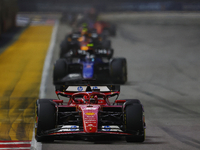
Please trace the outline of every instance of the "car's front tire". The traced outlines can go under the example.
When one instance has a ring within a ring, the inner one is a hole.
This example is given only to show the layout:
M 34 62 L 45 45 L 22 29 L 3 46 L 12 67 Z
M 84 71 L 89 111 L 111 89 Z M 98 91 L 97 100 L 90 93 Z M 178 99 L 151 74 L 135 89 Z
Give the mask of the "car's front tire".
M 52 142 L 54 141 L 53 137 L 43 136 L 44 132 L 48 130 L 54 129 L 56 125 L 56 110 L 55 106 L 51 101 L 53 100 L 49 99 L 38 99 L 36 103 L 36 124 L 35 133 L 35 137 L 38 143 L 39 142 Z
M 145 135 L 144 118 L 143 109 L 142 105 L 141 105 L 139 100 L 128 100 L 124 105 L 124 122 L 125 130 L 128 134 L 129 133 L 133 135 L 126 136 L 126 141 L 129 142 L 143 142 L 145 139 Z

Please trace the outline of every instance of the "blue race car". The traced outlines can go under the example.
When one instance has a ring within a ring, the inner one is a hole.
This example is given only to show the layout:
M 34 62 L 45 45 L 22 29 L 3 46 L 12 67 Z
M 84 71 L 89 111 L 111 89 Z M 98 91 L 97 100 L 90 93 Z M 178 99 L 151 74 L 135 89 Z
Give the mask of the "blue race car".
M 53 78 L 53 82 L 54 84 L 65 83 L 70 82 L 71 84 L 74 83 L 80 83 L 85 79 L 95 79 L 97 83 L 101 83 L 108 84 L 106 83 L 119 84 L 124 84 L 127 80 L 127 63 L 125 58 L 110 58 L 110 53 L 112 53 L 112 50 L 106 49 L 96 49 L 89 51 L 91 50 L 86 51 L 80 50 L 72 50 L 68 52 L 65 58 L 58 59 L 54 65 Z

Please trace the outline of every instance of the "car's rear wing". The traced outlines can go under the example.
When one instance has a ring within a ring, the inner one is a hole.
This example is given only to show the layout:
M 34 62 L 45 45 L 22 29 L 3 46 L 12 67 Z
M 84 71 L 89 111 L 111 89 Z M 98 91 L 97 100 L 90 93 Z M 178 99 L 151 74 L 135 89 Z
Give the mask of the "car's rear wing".
M 81 77 L 79 79 L 79 77 L 77 78 L 72 79 L 68 78 L 65 79 L 64 77 L 62 80 L 56 81 L 53 82 L 54 85 L 60 87 L 58 86 L 69 85 L 80 86 L 80 85 L 84 86 L 82 85 L 89 85 L 87 84 L 92 85 L 96 85 L 94 86 L 99 85 L 109 85 L 113 84 L 111 80 L 109 79 L 105 79 L 104 81 L 104 79 L 100 81 L 95 79 L 96 78 L 86 79 L 85 79 Z
M 67 85 L 56 85 L 55 88 L 56 88 L 55 91 L 57 95 L 66 96 L 68 97 L 69 96 L 73 95 L 74 93 L 83 92 L 99 92 L 104 93 L 109 96 L 115 95 L 120 93 L 120 85 L 86 85 L 88 86 L 84 85 L 75 85 L 71 86 Z
M 64 57 L 69 58 L 85 58 L 85 56 L 89 54 L 91 55 L 95 55 L 96 57 L 111 58 L 113 55 L 113 49 L 99 48 L 98 47 L 96 48 L 93 47 L 87 50 L 82 50 L 78 48 L 74 48 L 69 50 L 69 52 L 67 52 L 64 56 Z M 85 46 L 83 47 L 87 47 L 89 46 Z

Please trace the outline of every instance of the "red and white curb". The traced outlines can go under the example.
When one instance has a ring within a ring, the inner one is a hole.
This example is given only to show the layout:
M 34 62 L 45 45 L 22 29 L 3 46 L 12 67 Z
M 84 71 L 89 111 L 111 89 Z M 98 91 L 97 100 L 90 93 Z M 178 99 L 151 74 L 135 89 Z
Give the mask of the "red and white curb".
M 0 141 L 0 150 L 30 150 L 31 145 L 31 141 Z

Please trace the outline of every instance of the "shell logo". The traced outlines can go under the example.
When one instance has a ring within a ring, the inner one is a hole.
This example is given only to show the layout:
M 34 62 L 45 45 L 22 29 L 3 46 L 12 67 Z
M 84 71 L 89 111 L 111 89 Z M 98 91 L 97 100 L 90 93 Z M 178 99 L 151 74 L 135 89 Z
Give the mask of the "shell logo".
M 88 115 L 94 115 L 96 113 L 90 112 L 88 112 L 84 114 Z

